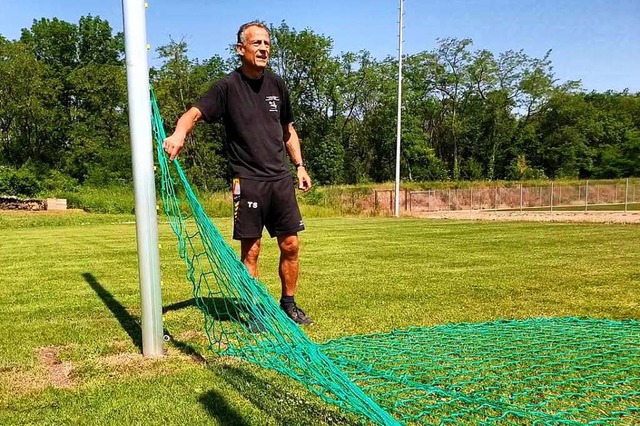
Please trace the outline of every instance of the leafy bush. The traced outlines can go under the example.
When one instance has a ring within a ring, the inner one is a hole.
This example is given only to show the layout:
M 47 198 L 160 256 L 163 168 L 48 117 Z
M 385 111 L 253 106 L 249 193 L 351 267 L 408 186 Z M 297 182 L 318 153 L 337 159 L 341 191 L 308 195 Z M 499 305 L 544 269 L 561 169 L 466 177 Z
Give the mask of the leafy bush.
M 56 170 L 52 170 L 42 181 L 42 191 L 46 193 L 68 192 L 77 190 L 78 186 L 77 180 L 68 175 L 67 175 Z
M 39 193 L 42 187 L 36 173 L 32 168 L 25 166 L 17 170 L 9 167 L 0 166 L 0 194 L 6 195 L 32 197 Z
M 54 192 L 54 196 L 58 198 L 66 198 L 68 208 L 81 209 L 90 212 L 115 214 L 116 213 L 134 213 L 135 209 L 133 186 L 131 184 L 120 186 L 113 186 L 105 188 L 99 188 L 88 186 L 79 187 L 75 190 L 71 191 Z

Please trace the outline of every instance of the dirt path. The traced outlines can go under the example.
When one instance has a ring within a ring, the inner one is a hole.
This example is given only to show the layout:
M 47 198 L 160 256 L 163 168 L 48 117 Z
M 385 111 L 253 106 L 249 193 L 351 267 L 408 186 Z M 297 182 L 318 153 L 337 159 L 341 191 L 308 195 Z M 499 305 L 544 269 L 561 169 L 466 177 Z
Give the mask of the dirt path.
M 450 211 L 410 213 L 406 213 L 403 215 L 416 217 L 427 218 L 457 220 L 503 221 L 526 221 L 549 222 L 575 222 L 598 223 L 619 223 L 636 224 L 640 223 L 640 211 L 626 212 L 603 211 L 581 212 L 546 212 L 492 211 L 487 210 L 483 211 Z

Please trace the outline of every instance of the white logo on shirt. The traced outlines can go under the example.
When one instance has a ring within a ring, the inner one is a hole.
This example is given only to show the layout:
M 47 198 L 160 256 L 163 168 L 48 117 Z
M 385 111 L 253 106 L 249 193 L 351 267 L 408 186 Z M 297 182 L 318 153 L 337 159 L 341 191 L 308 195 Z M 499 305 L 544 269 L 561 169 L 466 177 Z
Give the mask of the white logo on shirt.
M 280 100 L 278 96 L 268 96 L 264 99 L 269 105 L 269 112 L 278 112 L 278 106 L 277 102 Z

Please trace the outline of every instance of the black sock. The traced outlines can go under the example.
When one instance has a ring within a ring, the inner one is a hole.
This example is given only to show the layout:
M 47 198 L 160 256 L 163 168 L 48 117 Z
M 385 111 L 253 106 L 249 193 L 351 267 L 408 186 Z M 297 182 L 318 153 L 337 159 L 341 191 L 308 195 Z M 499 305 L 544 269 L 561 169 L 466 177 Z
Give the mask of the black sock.
M 280 300 L 281 305 L 288 305 L 295 304 L 294 297 L 295 296 L 285 296 L 283 295 Z

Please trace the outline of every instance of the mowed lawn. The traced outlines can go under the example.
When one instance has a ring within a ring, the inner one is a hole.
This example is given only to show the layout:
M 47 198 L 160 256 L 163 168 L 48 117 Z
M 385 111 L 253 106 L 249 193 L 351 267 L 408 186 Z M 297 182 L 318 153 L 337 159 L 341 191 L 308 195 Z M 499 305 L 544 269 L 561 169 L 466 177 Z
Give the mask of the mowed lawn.
M 299 425 L 352 423 L 342 412 L 316 399 L 291 380 L 236 360 L 217 358 L 207 351 L 201 315 L 193 305 L 191 290 L 169 226 L 160 224 L 164 326 L 172 341 L 165 344 L 167 357 L 147 360 L 140 355 L 140 304 L 134 217 L 72 213 L 64 215 L 0 214 L 1 261 L 0 278 L 0 424 L 140 424 Z M 504 318 L 561 317 L 571 316 L 619 319 L 640 317 L 640 225 L 468 222 L 383 218 L 316 218 L 306 220 L 308 230 L 303 233 L 299 303 L 317 323 L 306 331 L 315 342 L 348 335 L 457 322 L 480 322 Z M 273 240 L 264 240 L 260 277 L 274 296 L 278 296 L 277 249 Z M 230 218 L 215 220 L 228 241 L 231 231 Z

